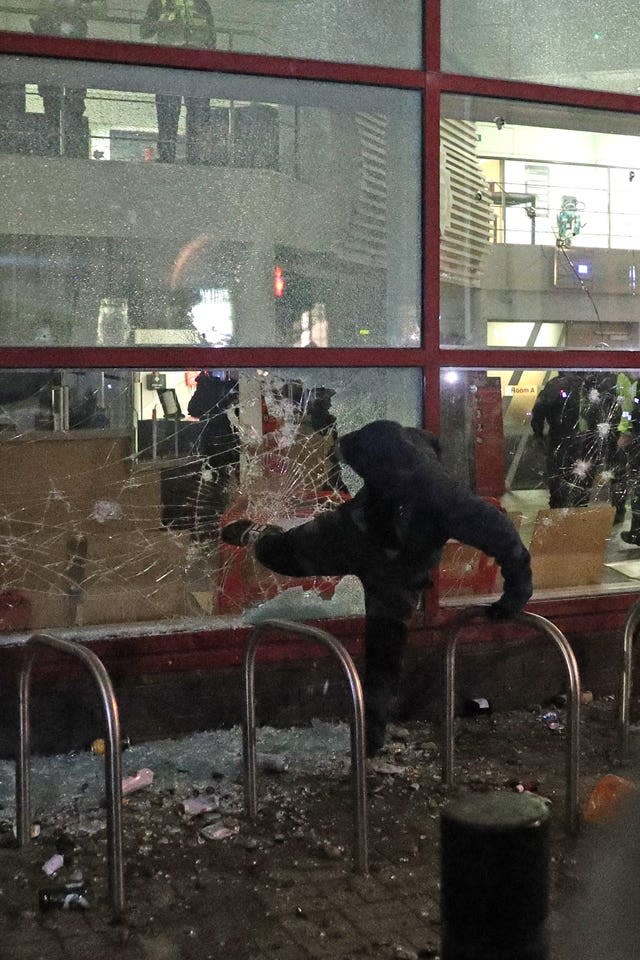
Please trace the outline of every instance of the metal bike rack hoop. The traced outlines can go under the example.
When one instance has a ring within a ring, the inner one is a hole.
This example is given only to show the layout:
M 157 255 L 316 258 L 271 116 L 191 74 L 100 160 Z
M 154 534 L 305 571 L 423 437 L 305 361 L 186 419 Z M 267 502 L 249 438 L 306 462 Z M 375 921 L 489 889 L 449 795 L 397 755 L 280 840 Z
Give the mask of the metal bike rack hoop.
M 524 612 L 509 621 L 534 627 L 554 642 L 562 654 L 567 673 L 569 693 L 568 701 L 569 713 L 566 765 L 567 788 L 566 797 L 566 826 L 569 833 L 577 833 L 579 820 L 578 797 L 580 717 L 580 680 L 576 658 L 570 645 L 562 632 L 552 623 L 540 615 Z M 479 605 L 465 608 L 453 621 L 446 645 L 444 744 L 443 778 L 447 785 L 454 785 L 454 721 L 455 699 L 455 658 L 457 643 L 462 628 L 475 619 L 487 616 L 488 607 Z
M 634 641 L 640 624 L 640 599 L 631 607 L 625 622 L 623 638 L 623 648 L 622 655 L 623 659 L 620 680 L 618 726 L 620 758 L 624 761 L 628 761 L 629 749 L 630 707 L 632 688 L 633 650 Z
M 247 642 L 244 660 L 245 704 L 243 730 L 243 747 L 245 802 L 250 818 L 254 820 L 257 814 L 256 735 L 255 704 L 255 663 L 257 648 L 265 633 L 270 631 L 293 633 L 328 647 L 340 661 L 349 683 L 353 706 L 353 720 L 351 726 L 351 763 L 355 810 L 354 824 L 355 844 L 354 862 L 356 871 L 363 875 L 368 875 L 368 852 L 364 726 L 364 704 L 361 683 L 353 660 L 342 644 L 328 632 L 293 621 L 271 619 L 262 621 L 255 626 Z
M 105 756 L 105 770 L 109 893 L 115 919 L 120 919 L 124 905 L 123 857 L 122 848 L 122 787 L 121 748 L 118 706 L 110 679 L 102 662 L 94 653 L 78 642 L 44 634 L 34 634 L 26 642 L 24 659 L 19 678 L 19 754 L 16 766 L 16 832 L 20 846 L 26 845 L 31 838 L 30 759 L 31 742 L 30 705 L 30 682 L 37 646 L 47 646 L 71 655 L 82 661 L 96 682 L 103 705 L 107 732 Z

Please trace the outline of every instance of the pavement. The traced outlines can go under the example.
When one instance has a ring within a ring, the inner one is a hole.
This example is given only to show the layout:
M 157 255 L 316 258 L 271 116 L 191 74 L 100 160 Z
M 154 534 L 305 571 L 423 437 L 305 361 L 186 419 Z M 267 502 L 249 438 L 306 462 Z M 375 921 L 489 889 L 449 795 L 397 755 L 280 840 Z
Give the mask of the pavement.
M 345 724 L 316 723 L 304 729 L 260 730 L 259 817 L 252 823 L 244 813 L 240 730 L 212 731 L 177 740 L 134 745 L 122 755 L 126 777 L 145 767 L 154 770 L 153 783 L 126 796 L 123 808 L 125 915 L 114 923 L 109 899 L 102 758 L 89 753 L 34 758 L 32 775 L 34 819 L 39 834 L 21 850 L 15 844 L 12 764 L 0 765 L 0 960 L 223 960 L 365 960 L 414 960 L 440 957 L 439 824 L 442 806 L 472 790 L 516 790 L 524 784 L 548 799 L 552 813 L 549 929 L 558 942 L 550 960 L 565 960 L 558 933 L 570 919 L 576 892 L 582 890 L 581 844 L 592 845 L 588 832 L 575 841 L 564 830 L 565 761 L 563 717 L 554 727 L 541 720 L 543 712 L 521 711 L 501 716 L 468 718 L 457 720 L 457 787 L 443 786 L 438 728 L 425 722 L 394 728 L 383 754 L 367 773 L 370 874 L 360 875 L 355 866 L 355 808 L 349 760 L 349 730 Z M 584 708 L 581 793 L 584 797 L 600 776 L 613 770 L 614 705 L 609 699 Z M 40 909 L 39 891 L 81 881 L 86 904 L 78 909 Z M 51 878 L 43 871 L 56 855 L 63 864 Z

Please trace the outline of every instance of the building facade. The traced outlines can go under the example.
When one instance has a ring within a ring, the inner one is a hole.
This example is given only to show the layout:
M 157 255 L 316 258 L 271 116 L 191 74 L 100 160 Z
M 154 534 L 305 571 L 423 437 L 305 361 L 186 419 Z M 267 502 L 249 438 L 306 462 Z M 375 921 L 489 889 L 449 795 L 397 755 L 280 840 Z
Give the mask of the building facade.
M 640 376 L 640 179 L 636 23 L 626 2 L 598 5 L 442 0 L 205 3 L 161 1 L 11 3 L 1 10 L 0 178 L 4 214 L 0 228 L 0 620 L 5 658 L 33 630 L 58 630 L 86 639 L 138 672 L 232 667 L 253 622 L 266 615 L 326 622 L 357 652 L 363 617 L 362 589 L 355 579 L 287 581 L 260 568 L 242 551 L 219 543 L 220 524 L 242 515 L 294 524 L 356 492 L 359 479 L 337 464 L 334 437 L 379 417 L 430 428 L 441 436 L 444 460 L 460 483 L 510 512 L 532 554 L 535 592 L 529 609 L 549 615 L 571 636 L 617 630 L 640 591 L 640 555 L 636 391 Z M 414 627 L 417 646 L 430 643 L 461 606 L 486 602 L 501 592 L 496 567 L 479 553 L 452 541 L 445 548 L 438 581 Z M 572 371 L 576 416 L 561 437 L 541 415 L 542 400 L 552 395 L 559 371 Z M 275 661 L 304 656 L 302 648 L 283 640 L 270 654 Z

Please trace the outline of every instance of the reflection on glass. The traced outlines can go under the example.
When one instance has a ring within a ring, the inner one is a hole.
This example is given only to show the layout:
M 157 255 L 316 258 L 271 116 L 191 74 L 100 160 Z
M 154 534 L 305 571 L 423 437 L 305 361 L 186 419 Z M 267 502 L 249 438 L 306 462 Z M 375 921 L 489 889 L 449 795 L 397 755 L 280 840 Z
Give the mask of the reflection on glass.
M 631 9 L 625 0 L 613 0 L 585 5 L 581 0 L 567 0 L 561 4 L 546 0 L 508 0 L 497 5 L 486 0 L 478 0 L 471 4 L 463 0 L 442 0 L 442 64 L 445 71 L 470 75 L 480 75 L 548 84 L 631 93 L 637 93 L 637 72 L 633 69 L 636 53 Z M 567 55 L 569 44 L 574 55 Z
M 420 97 L 412 92 L 172 71 L 5 58 L 0 103 L 0 181 L 3 185 L 5 225 L 0 243 L 0 344 L 73 345 L 176 344 L 254 346 L 419 346 Z
M 295 1 L 279 4 L 265 3 L 260 0 L 211 4 L 205 0 L 133 0 L 125 5 L 115 5 L 102 0 L 35 0 L 31 3 L 19 0 L 4 5 L 0 14 L 0 29 L 49 35 L 181 46 L 262 54 L 408 67 L 420 67 L 422 4 L 415 0 L 377 0 L 374 15 L 368 0 L 346 0 L 338 5 L 334 0 Z
M 240 516 L 291 525 L 342 502 L 359 489 L 360 479 L 339 460 L 336 437 L 382 417 L 417 426 L 421 407 L 419 372 L 410 369 L 296 369 L 282 370 L 129 371 L 93 370 L 3 371 L 0 380 L 0 631 L 187 619 L 193 628 L 215 617 L 249 622 L 258 610 L 302 619 L 362 614 L 362 590 L 355 578 L 288 580 L 259 567 L 247 551 L 219 543 L 220 525 Z
M 450 96 L 443 99 L 441 170 L 442 219 L 441 226 L 441 340 L 444 345 L 470 346 L 595 348 L 637 349 L 640 343 L 636 297 L 640 244 L 640 182 L 634 166 L 638 145 L 635 117 L 558 108 L 550 106 Z
M 535 596 L 571 596 L 637 589 L 640 578 L 640 371 L 448 370 L 441 377 L 443 462 L 475 493 L 500 504 L 511 515 L 531 553 Z M 452 541 L 444 549 L 441 584 L 443 602 L 461 603 L 465 597 L 496 592 L 496 568 L 484 556 Z

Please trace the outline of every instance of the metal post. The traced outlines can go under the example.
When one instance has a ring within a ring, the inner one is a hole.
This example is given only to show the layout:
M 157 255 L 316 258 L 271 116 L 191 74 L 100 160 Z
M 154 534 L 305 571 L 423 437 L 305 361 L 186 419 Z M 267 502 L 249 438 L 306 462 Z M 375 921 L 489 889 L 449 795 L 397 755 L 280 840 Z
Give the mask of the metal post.
M 513 621 L 532 626 L 554 641 L 562 654 L 567 673 L 569 688 L 568 702 L 569 728 L 567 743 L 566 772 L 567 783 L 566 802 L 566 829 L 573 834 L 577 833 L 579 820 L 578 795 L 580 719 L 580 683 L 578 667 L 573 651 L 564 635 L 555 625 L 545 618 L 535 614 L 523 612 Z M 453 622 L 446 646 L 444 723 L 444 740 L 443 778 L 448 785 L 453 785 L 454 779 L 455 658 L 457 642 L 462 628 L 472 620 L 487 615 L 488 606 L 473 606 L 464 609 Z
M 256 625 L 250 636 L 245 650 L 244 665 L 245 700 L 244 704 L 243 749 L 245 795 L 245 804 L 251 819 L 255 819 L 257 812 L 255 685 L 254 681 L 256 652 L 263 635 L 267 631 L 293 633 L 328 647 L 341 663 L 350 686 L 353 708 L 353 718 L 351 728 L 351 762 L 355 812 L 354 821 L 355 849 L 354 860 L 357 873 L 368 875 L 368 844 L 366 790 L 366 773 L 364 723 L 364 700 L 359 676 L 352 658 L 341 643 L 328 632 L 296 622 L 274 619 L 269 619 Z
M 110 679 L 103 664 L 93 652 L 77 642 L 44 634 L 35 634 L 26 641 L 24 660 L 19 679 L 19 754 L 16 766 L 16 826 L 18 842 L 22 846 L 29 842 L 31 835 L 30 768 L 31 735 L 29 702 L 31 676 L 37 645 L 46 646 L 71 655 L 81 660 L 95 680 L 103 705 L 107 733 L 105 757 L 105 770 L 109 893 L 115 919 L 120 919 L 124 906 L 123 856 L 122 849 L 122 785 L 121 748 L 118 706 Z
M 623 660 L 620 680 L 619 699 L 619 709 L 618 726 L 620 759 L 627 762 L 629 753 L 629 740 L 630 706 L 632 688 L 633 646 L 636 633 L 640 624 L 640 599 L 632 606 L 625 623 L 623 639 Z
M 506 960 L 548 960 L 548 940 L 546 926 L 549 896 L 549 811 L 544 801 L 532 795 L 493 791 L 488 793 L 472 794 L 447 806 L 441 814 L 441 884 L 442 960 Z

